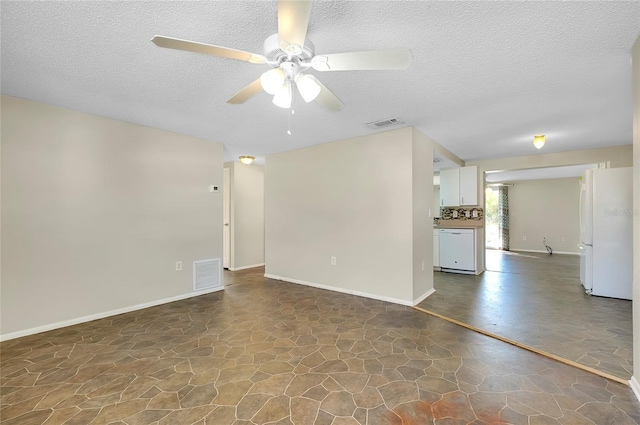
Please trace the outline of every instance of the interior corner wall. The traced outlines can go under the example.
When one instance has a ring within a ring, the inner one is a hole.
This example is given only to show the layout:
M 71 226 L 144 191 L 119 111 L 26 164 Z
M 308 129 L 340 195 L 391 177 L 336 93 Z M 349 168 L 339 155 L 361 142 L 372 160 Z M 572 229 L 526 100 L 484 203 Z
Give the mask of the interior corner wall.
M 435 214 L 434 208 L 433 171 L 433 160 L 434 142 L 417 129 L 413 127 L 412 154 L 412 184 L 413 244 L 413 299 L 414 303 L 431 294 L 434 290 L 433 259 L 433 218 Z
M 633 201 L 634 219 L 633 244 L 634 248 L 633 257 L 634 261 L 633 282 L 633 361 L 634 369 L 631 381 L 631 385 L 637 398 L 640 400 L 640 36 L 635 41 L 632 52 L 632 81 L 633 103 L 633 162 L 634 166 L 633 175 Z
M 196 260 L 222 258 L 222 193 L 208 193 L 208 184 L 222 184 L 222 144 L 10 97 L 2 96 L 1 138 L 2 258 L 1 336 L 5 339 L 100 317 L 129 309 L 193 295 L 192 262 Z M 176 261 L 183 261 L 183 271 L 176 272 Z
M 546 252 L 543 242 L 543 237 L 556 253 L 578 254 L 579 232 L 579 206 L 580 182 L 578 178 L 560 178 L 558 179 L 549 179 L 522 181 L 513 182 L 513 186 L 508 187 L 509 205 L 510 249 L 514 251 L 520 250 Z
M 238 161 L 230 164 L 231 171 L 230 175 L 231 199 L 231 246 L 230 267 L 231 271 L 260 266 L 264 265 L 264 166 L 257 164 L 245 165 Z
M 412 214 L 412 129 L 408 127 L 400 129 L 334 142 L 267 156 L 265 167 L 265 276 L 410 305 L 413 299 Z M 336 257 L 336 265 L 331 264 L 331 257 Z

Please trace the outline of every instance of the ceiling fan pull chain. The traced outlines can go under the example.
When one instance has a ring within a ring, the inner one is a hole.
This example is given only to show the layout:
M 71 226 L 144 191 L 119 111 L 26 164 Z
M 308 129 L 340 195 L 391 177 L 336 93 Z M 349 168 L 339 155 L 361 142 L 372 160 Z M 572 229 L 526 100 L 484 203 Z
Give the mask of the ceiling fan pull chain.
M 293 108 L 293 98 L 292 101 L 291 108 L 289 109 L 289 113 L 288 128 L 287 133 L 290 137 L 292 134 L 291 130 L 292 116 L 295 112 Z

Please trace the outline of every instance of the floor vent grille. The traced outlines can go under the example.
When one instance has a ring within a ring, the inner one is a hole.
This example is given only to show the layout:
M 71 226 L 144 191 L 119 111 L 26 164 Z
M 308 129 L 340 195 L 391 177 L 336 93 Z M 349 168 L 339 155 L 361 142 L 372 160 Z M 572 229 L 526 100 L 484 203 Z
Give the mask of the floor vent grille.
M 193 291 L 199 291 L 222 286 L 220 259 L 209 259 L 205 260 L 193 261 Z

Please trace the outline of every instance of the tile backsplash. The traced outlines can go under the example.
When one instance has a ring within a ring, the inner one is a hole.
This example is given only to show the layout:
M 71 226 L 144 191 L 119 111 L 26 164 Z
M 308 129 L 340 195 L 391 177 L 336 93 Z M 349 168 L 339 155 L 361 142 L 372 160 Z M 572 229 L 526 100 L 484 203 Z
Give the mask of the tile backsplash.
M 463 220 L 478 221 L 482 221 L 484 213 L 482 208 L 476 207 L 440 207 L 440 222 L 448 220 Z M 477 217 L 474 217 L 474 211 L 478 212 L 477 213 Z M 468 217 L 466 216 L 468 211 Z

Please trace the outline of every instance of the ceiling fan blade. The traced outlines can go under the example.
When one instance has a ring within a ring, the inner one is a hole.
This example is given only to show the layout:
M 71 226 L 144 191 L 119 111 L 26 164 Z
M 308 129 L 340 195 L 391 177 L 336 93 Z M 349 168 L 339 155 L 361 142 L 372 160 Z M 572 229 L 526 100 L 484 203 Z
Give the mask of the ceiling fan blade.
M 259 78 L 254 81 L 229 98 L 226 102 L 232 104 L 240 104 L 245 102 L 252 97 L 258 93 L 263 90 Z
M 311 0 L 279 0 L 278 5 L 278 31 L 281 49 L 289 53 L 296 53 L 302 50 L 305 40 L 308 26 L 311 4 Z
M 315 100 L 319 104 L 325 108 L 331 111 L 339 111 L 345 106 L 326 86 L 317 80 L 317 82 L 320 86 L 321 90 Z
M 369 51 L 329 54 L 325 55 L 319 55 L 312 58 L 312 67 L 319 71 L 337 71 L 360 70 L 396 70 L 405 69 L 412 63 L 412 56 L 410 50 L 377 50 L 375 51 Z
M 239 60 L 259 64 L 266 63 L 266 58 L 261 55 L 243 51 L 207 44 L 184 40 L 156 35 L 152 40 L 153 43 L 160 47 L 188 51 L 221 57 Z

